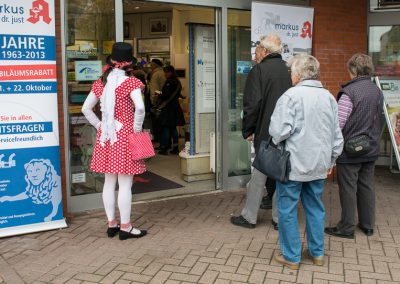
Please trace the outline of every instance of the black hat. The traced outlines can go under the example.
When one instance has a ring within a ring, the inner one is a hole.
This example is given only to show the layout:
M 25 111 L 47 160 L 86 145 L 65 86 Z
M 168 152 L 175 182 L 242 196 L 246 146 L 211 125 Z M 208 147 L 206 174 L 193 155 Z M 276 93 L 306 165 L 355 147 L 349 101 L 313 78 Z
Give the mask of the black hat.
M 157 59 L 153 59 L 150 61 L 156 64 L 161 67 L 163 66 L 163 62 L 162 64 L 161 60 Z
M 129 62 L 133 61 L 132 48 L 133 47 L 129 44 L 124 42 L 117 42 L 113 45 L 112 50 L 111 58 L 113 61 L 122 62 Z

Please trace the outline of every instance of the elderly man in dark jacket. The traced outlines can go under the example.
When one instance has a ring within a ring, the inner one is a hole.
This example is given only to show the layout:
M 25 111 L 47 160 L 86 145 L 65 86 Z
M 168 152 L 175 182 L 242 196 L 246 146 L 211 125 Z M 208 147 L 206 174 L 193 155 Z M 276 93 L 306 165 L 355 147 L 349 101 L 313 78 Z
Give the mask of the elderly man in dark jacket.
M 248 76 L 244 90 L 243 127 L 242 131 L 243 137 L 249 141 L 253 141 L 257 153 L 261 141 L 269 139 L 269 130 L 270 120 L 276 104 L 281 95 L 292 86 L 291 79 L 287 66 L 281 55 L 282 51 L 282 44 L 280 38 L 276 35 L 269 35 L 261 38 L 260 46 L 265 49 L 266 55 L 264 59 L 252 69 Z M 248 187 L 247 198 L 245 206 L 242 211 L 240 216 L 233 216 L 230 221 L 235 225 L 249 228 L 255 228 L 257 220 L 257 214 L 263 196 L 264 188 L 267 177 L 256 169 L 254 169 Z

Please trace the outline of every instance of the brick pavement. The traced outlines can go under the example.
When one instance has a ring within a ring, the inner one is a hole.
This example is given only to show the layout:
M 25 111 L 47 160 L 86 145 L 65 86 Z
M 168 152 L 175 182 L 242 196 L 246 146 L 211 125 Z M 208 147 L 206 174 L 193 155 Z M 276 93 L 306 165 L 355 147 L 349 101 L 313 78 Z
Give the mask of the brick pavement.
M 273 283 L 400 283 L 400 206 L 400 176 L 389 175 L 387 169 L 378 169 L 376 181 L 377 197 L 377 225 L 374 236 L 367 237 L 357 230 L 355 240 L 326 237 L 326 264 L 322 267 L 313 266 L 307 258 L 302 259 L 300 271 L 294 271 L 283 267 L 274 261 L 273 256 L 279 249 L 277 232 L 271 228 L 270 210 L 260 210 L 258 227 L 254 230 L 244 229 L 232 226 L 229 221 L 230 215 L 239 213 L 245 197 L 244 191 L 227 192 L 153 202 L 135 204 L 133 218 L 135 225 L 149 230 L 149 235 L 143 239 L 120 241 L 116 238 L 108 239 L 105 234 L 105 220 L 103 211 L 95 211 L 72 218 L 68 229 L 33 234 L 0 240 L 0 282 L 11 283 L 149 283 Z M 327 207 L 327 226 L 330 213 L 329 193 L 332 189 L 333 205 L 333 225 L 338 218 L 340 210 L 336 184 L 329 182 L 323 198 Z M 300 209 L 301 233 L 304 242 L 304 217 Z

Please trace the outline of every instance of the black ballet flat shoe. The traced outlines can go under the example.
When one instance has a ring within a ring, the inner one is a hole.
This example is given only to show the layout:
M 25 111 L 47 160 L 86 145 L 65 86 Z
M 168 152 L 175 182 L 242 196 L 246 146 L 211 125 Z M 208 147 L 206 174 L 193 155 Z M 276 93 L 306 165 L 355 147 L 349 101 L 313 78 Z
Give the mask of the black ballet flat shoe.
M 119 238 L 120 240 L 124 240 L 132 238 L 140 238 L 145 236 L 146 234 L 147 236 L 147 231 L 145 230 L 140 230 L 140 234 L 134 234 L 130 232 L 134 229 L 132 228 L 129 232 L 121 230 L 119 232 Z
M 113 238 L 120 230 L 120 226 L 118 225 L 115 227 L 108 227 L 107 231 L 107 235 L 109 238 Z
M 367 236 L 372 236 L 374 232 L 374 230 L 373 229 L 369 229 L 362 227 L 359 223 L 358 225 L 359 229 Z

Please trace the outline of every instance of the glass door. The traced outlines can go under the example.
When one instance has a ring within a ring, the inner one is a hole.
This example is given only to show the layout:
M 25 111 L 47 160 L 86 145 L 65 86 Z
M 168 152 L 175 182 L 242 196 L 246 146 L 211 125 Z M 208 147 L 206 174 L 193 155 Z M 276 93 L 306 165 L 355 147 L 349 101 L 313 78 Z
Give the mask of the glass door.
M 247 75 L 251 69 L 252 65 L 251 44 L 251 11 L 228 9 L 227 17 L 228 25 L 227 31 L 228 39 L 228 95 L 227 108 L 228 124 L 224 144 L 228 146 L 224 150 L 224 172 L 225 176 L 224 187 L 229 188 L 238 188 L 244 186 L 250 176 L 251 170 L 250 151 L 251 153 L 250 143 L 243 139 L 241 130 L 242 126 L 243 93 Z
M 90 170 L 90 162 L 94 147 L 97 130 L 91 126 L 81 112 L 82 105 L 90 91 L 92 83 L 100 77 L 106 58 L 111 52 L 110 48 L 115 41 L 115 8 L 114 1 L 96 0 L 70 0 L 65 2 L 65 49 L 66 87 L 66 98 L 68 106 L 68 130 L 69 166 L 68 170 L 69 174 L 68 199 L 69 211 L 73 212 L 102 207 L 101 194 L 104 181 L 103 175 L 95 173 Z M 94 110 L 99 114 L 99 109 Z

